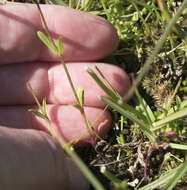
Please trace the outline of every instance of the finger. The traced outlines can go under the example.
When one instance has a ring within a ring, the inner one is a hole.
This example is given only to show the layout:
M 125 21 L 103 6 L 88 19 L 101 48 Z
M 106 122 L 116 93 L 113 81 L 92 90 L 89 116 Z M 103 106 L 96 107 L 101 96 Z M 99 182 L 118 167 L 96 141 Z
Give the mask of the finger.
M 89 184 L 88 182 L 80 171 L 80 170 L 73 161 L 69 158 L 67 158 L 68 166 L 68 171 L 70 172 L 68 172 L 70 180 L 70 181 L 74 182 L 69 184 L 69 189 L 72 190 L 79 189 L 83 190 L 87 190 L 91 188 L 89 188 Z
M 76 145 L 83 145 L 89 143 L 95 143 L 96 138 L 91 138 L 85 125 L 81 115 L 79 111 L 73 107 L 69 106 L 52 105 L 48 105 L 47 108 L 49 117 L 53 128 L 57 130 L 62 137 L 68 142 L 75 140 L 77 140 L 81 137 L 80 142 Z M 0 125 L 9 126 L 7 127 L 23 129 L 27 128 L 38 129 L 48 132 L 47 128 L 47 123 L 42 119 L 38 117 L 33 116 L 32 114 L 28 112 L 28 108 L 20 106 L 21 107 L 10 107 L 4 106 L 6 107 L 0 107 Z M 106 133 L 109 129 L 111 124 L 111 116 L 108 111 L 103 113 L 102 109 L 87 107 L 85 107 L 85 113 L 88 120 L 92 123 L 95 130 L 101 136 Z M 91 131 L 93 137 L 94 136 L 93 131 Z
M 58 36 L 62 36 L 64 43 L 64 53 L 63 53 L 65 61 L 88 61 L 101 59 L 113 52 L 117 45 L 117 35 L 112 25 L 102 18 L 83 12 L 60 6 L 50 5 L 41 5 L 42 10 L 50 31 L 54 39 L 57 40 Z M 0 56 L 1 64 L 19 62 L 39 60 L 46 61 L 57 61 L 58 59 L 46 46 L 42 44 L 36 34 L 38 30 L 44 31 L 39 13 L 37 9 L 36 5 L 15 3 L 8 3 L 5 5 L 0 5 L 0 25 L 4 27 L 0 27 Z
M 47 103 L 64 104 L 68 104 L 76 102 L 71 88 L 66 76 L 66 74 L 61 64 L 57 64 L 31 63 L 29 64 L 25 64 L 5 65 L 0 68 L 0 84 L 1 88 L 0 99 L 0 105 L 34 104 L 34 100 L 29 89 L 28 88 L 27 84 L 30 84 L 39 100 L 41 100 L 45 97 L 47 97 Z M 107 64 L 99 63 L 79 63 L 73 64 L 68 63 L 67 66 L 76 89 L 77 89 L 80 84 L 84 87 L 85 102 L 85 106 L 104 107 L 104 104 L 99 100 L 98 95 L 105 95 L 104 93 L 96 83 L 89 75 L 85 70 L 86 65 L 96 71 L 94 67 L 97 65 L 111 84 L 122 96 L 126 93 L 130 86 L 129 79 L 127 75 L 123 70 L 116 66 Z
M 0 179 L 1 177 L 0 189 L 7 190 L 17 189 L 22 190 L 34 190 L 32 189 L 38 190 L 43 189 L 48 190 L 55 189 L 53 190 L 68 189 L 69 184 L 68 171 L 67 165 L 64 154 L 59 145 L 48 135 L 40 131 L 28 130 L 24 130 L 12 129 L 0 126 L 0 150 L 1 154 L 0 163 Z

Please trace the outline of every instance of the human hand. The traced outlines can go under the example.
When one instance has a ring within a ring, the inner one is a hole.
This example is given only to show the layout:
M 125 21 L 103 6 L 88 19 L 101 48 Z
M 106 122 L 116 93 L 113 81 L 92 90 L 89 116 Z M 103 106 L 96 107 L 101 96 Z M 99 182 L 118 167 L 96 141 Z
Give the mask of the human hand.
M 35 117 L 26 110 L 34 105 L 34 101 L 27 85 L 29 82 L 40 101 L 45 97 L 47 98 L 48 108 L 48 114 L 53 126 L 68 142 L 75 139 L 86 132 L 80 113 L 74 108 L 67 105 L 71 103 L 75 103 L 75 99 L 58 57 L 52 54 L 48 48 L 44 46 L 35 33 L 39 30 L 44 30 L 42 24 L 38 11 L 35 5 L 23 4 L 13 4 L 9 3 L 0 7 L 0 84 L 1 88 L 0 99 L 0 151 L 2 155 L 0 162 L 1 171 L 0 171 L 3 181 L 0 185 L 0 189 L 8 190 L 11 189 L 35 189 L 67 189 L 69 184 L 71 190 L 75 188 L 82 189 L 87 188 L 87 184 L 77 169 L 77 176 L 73 165 L 68 165 L 63 152 L 56 141 L 45 133 L 35 130 L 39 129 L 47 132 L 44 120 Z M 115 31 L 111 25 L 101 18 L 85 13 L 62 7 L 55 6 L 43 5 L 42 9 L 49 28 L 54 38 L 63 37 L 64 45 L 64 58 L 75 86 L 76 88 L 80 85 L 84 86 L 85 94 L 85 111 L 89 121 L 93 122 L 101 112 L 104 105 L 96 96 L 104 94 L 89 75 L 84 71 L 85 65 L 93 68 L 96 64 L 109 80 L 114 88 L 123 96 L 128 89 L 130 84 L 127 75 L 122 70 L 115 66 L 108 64 L 93 62 L 110 54 L 117 46 L 117 36 Z M 107 132 L 111 123 L 111 117 L 109 112 L 105 112 L 100 119 L 96 122 L 94 126 L 97 132 L 101 135 Z M 85 135 L 79 143 L 80 145 L 90 141 L 89 135 Z M 75 176 L 71 173 L 72 169 Z

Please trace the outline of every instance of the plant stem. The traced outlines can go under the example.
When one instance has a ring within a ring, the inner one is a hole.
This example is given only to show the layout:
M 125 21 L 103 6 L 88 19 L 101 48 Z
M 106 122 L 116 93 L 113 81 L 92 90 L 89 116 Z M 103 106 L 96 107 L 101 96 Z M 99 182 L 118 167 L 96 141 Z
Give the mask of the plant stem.
M 61 62 L 64 69 L 69 82 L 74 95 L 78 104 L 80 104 L 79 98 L 78 97 L 74 86 L 70 75 L 66 65 L 62 56 Z
M 57 48 L 56 44 L 55 44 L 53 39 L 49 30 L 46 22 L 42 11 L 40 6 L 37 0 L 33 0 L 35 4 L 36 4 L 42 18 L 42 21 L 43 23 L 48 36 L 48 37 L 53 44 L 56 49 L 57 49 Z
M 81 104 L 78 97 L 74 86 L 70 75 L 66 65 L 62 56 L 61 62 L 64 69 L 69 82 L 72 90 L 77 102 L 80 106 L 81 107 L 80 111 L 85 124 L 88 132 L 91 138 L 92 137 L 93 137 L 90 130 L 88 122 L 86 118 L 85 111 L 84 112 L 84 108 L 85 107 L 81 106 Z
M 74 86 L 70 75 L 66 65 L 64 61 L 64 60 L 63 56 L 59 56 L 61 57 L 61 62 L 64 69 L 69 82 L 72 90 L 77 102 L 80 106 L 81 107 L 80 111 L 84 121 L 87 129 L 90 136 L 91 137 L 92 137 L 89 126 L 88 122 L 86 118 L 85 111 L 84 113 L 84 108 L 81 104 L 81 102 L 80 102 L 78 97 Z M 39 4 L 38 4 L 37 0 L 34 0 L 34 1 L 36 4 L 39 11 L 47 33 L 48 37 L 53 44 L 56 49 L 58 49 L 53 39 L 49 30 L 43 14 Z
M 92 173 L 90 170 L 80 158 L 76 153 L 72 147 L 67 143 L 65 141 L 62 137 L 58 132 L 59 131 L 55 131 L 53 127 L 52 128 L 51 123 L 48 119 L 47 122 L 48 128 L 50 128 L 51 129 L 53 133 L 53 137 L 58 141 L 63 150 L 72 158 L 75 163 L 80 169 L 84 174 L 85 176 L 97 190 L 105 190 L 105 189 L 101 183 L 98 180 Z

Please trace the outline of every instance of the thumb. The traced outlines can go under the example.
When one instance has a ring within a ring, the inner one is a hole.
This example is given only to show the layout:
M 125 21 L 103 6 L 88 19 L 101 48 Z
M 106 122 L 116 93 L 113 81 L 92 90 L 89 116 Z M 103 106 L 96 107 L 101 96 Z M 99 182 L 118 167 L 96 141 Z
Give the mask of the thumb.
M 68 170 L 68 162 L 63 151 L 57 142 L 52 138 L 44 132 L 27 129 L 14 129 L 0 126 L 0 155 L 1 153 L 0 162 L 0 189 L 7 190 L 19 189 L 20 190 L 39 190 L 43 189 L 48 190 L 68 190 L 71 184 L 79 178 L 81 178 L 80 182 L 85 183 L 84 177 L 79 172 L 72 177 L 70 177 L 72 168 Z M 77 186 L 78 190 L 80 188 Z M 79 185 L 82 187 L 82 184 Z

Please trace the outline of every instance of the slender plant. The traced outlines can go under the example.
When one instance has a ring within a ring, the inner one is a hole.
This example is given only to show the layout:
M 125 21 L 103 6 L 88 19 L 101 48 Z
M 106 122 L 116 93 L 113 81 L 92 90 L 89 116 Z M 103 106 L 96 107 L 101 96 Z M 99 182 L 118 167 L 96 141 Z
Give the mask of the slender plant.
M 93 136 L 91 133 L 90 126 L 93 128 L 92 124 L 87 120 L 84 109 L 84 91 L 82 86 L 79 86 L 78 90 L 76 91 L 74 86 L 70 75 L 66 65 L 64 61 L 63 54 L 63 42 L 62 37 L 58 37 L 58 44 L 56 45 L 50 33 L 43 14 L 39 4 L 37 0 L 33 0 L 35 4 L 36 4 L 43 22 L 47 35 L 47 37 L 43 32 L 39 31 L 37 32 L 38 36 L 41 40 L 53 53 L 61 58 L 61 63 L 64 69 L 69 82 L 76 100 L 78 102 L 75 104 L 70 104 L 74 107 L 79 110 L 82 116 L 88 132 L 91 138 L 93 138 Z M 39 111 L 32 109 L 28 110 L 31 112 L 35 115 L 45 120 L 47 124 L 47 128 L 51 134 L 60 144 L 63 149 L 73 160 L 84 174 L 85 176 L 90 182 L 97 190 L 106 190 L 103 186 L 93 174 L 90 170 L 80 158 L 76 153 L 71 145 L 72 144 L 66 143 L 66 142 L 60 134 L 52 127 L 49 117 L 48 118 L 47 112 L 46 99 L 43 99 L 42 104 L 43 105 L 41 105 L 36 96 L 31 86 L 28 83 L 28 86 L 35 100 L 35 101 L 39 108 Z

